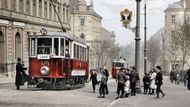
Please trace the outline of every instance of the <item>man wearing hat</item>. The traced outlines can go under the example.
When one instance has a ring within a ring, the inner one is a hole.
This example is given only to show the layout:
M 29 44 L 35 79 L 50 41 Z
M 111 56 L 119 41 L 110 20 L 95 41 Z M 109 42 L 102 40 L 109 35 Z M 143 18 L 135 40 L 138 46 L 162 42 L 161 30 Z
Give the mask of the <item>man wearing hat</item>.
M 160 66 L 156 66 L 156 71 L 157 73 L 155 81 L 155 85 L 157 85 L 156 92 L 157 95 L 156 98 L 159 98 L 159 93 L 162 93 L 162 97 L 166 96 L 165 95 L 161 89 L 161 85 L 164 83 L 162 81 L 163 79 L 161 71 L 161 67 Z
M 16 70 L 16 74 L 15 85 L 17 90 L 20 90 L 20 86 L 24 85 L 23 78 L 23 76 L 21 75 L 25 74 L 24 69 L 23 71 L 23 67 L 21 63 L 21 58 L 19 58 L 17 59 Z

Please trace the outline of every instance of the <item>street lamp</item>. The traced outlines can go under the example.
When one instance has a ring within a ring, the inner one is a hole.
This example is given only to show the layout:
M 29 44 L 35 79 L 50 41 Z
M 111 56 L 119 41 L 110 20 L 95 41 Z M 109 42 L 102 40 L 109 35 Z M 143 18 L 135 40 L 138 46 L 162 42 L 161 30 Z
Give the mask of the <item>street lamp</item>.
M 138 74 L 140 71 L 140 39 L 141 41 L 140 34 L 140 4 L 141 0 L 136 0 L 137 3 L 136 8 L 136 16 L 137 14 L 136 19 L 136 31 L 135 38 L 136 42 L 135 47 L 136 45 L 135 50 L 135 67 Z

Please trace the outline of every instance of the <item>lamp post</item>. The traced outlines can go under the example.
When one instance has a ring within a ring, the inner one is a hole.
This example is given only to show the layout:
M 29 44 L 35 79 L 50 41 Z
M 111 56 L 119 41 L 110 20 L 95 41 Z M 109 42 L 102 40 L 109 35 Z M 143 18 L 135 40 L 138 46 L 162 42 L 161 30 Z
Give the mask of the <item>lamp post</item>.
M 136 8 L 136 33 L 135 38 L 136 42 L 135 47 L 136 45 L 135 50 L 135 67 L 138 74 L 140 71 L 140 39 L 141 41 L 140 34 L 140 4 L 141 0 L 136 0 L 137 3 Z
M 145 0 L 144 9 L 144 75 L 147 71 L 147 32 L 146 19 L 146 2 Z

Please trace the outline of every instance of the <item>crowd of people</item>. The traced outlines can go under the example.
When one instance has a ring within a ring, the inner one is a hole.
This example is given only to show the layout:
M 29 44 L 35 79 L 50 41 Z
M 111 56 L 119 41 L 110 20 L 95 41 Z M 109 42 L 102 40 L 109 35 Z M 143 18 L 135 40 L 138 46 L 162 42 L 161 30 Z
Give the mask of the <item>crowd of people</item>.
M 145 76 L 143 77 L 144 91 L 145 94 L 149 94 L 154 95 L 155 93 L 155 89 L 156 91 L 156 98 L 157 98 L 161 97 L 159 95 L 159 93 L 161 93 L 163 98 L 165 95 L 163 91 L 162 92 L 161 87 L 163 84 L 163 77 L 161 72 L 161 68 L 162 67 L 158 66 L 157 67 L 152 69 L 149 73 L 145 73 Z
M 117 94 L 116 99 L 125 97 L 129 97 L 129 95 L 134 96 L 135 96 L 138 91 L 137 90 L 137 83 L 140 82 L 140 78 L 134 67 L 133 67 L 130 69 L 121 68 L 117 74 L 116 78 L 117 88 Z M 161 87 L 163 83 L 163 79 L 160 66 L 156 66 L 156 68 L 152 69 L 149 73 L 145 73 L 145 76 L 143 77 L 144 89 L 144 93 L 147 94 L 155 95 L 155 89 L 156 91 L 156 98 L 157 98 L 161 97 L 158 95 L 161 93 L 163 98 L 165 95 L 166 94 L 162 91 Z M 101 74 L 101 78 L 98 82 L 97 75 L 97 74 L 95 70 L 92 70 L 90 79 L 92 82 L 93 91 L 95 94 L 96 86 L 98 83 L 99 85 L 99 94 L 101 95 L 97 97 L 100 98 L 105 98 L 105 95 L 108 94 L 108 88 L 107 83 L 109 75 L 109 73 L 105 66 L 104 67 L 100 72 Z
M 190 90 L 190 68 L 189 70 L 181 71 L 176 71 L 172 70 L 170 73 L 170 79 L 171 83 L 180 84 L 180 82 L 183 82 L 185 87 L 186 85 L 187 87 L 187 89 Z

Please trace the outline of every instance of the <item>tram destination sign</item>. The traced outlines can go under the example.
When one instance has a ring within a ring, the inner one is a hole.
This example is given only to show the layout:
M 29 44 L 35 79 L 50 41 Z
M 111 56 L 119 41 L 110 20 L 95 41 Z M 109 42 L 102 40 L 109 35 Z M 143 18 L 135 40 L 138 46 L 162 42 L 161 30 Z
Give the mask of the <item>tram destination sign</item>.
M 50 55 L 40 54 L 36 57 L 39 59 L 50 59 Z

